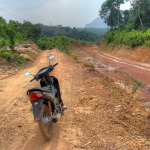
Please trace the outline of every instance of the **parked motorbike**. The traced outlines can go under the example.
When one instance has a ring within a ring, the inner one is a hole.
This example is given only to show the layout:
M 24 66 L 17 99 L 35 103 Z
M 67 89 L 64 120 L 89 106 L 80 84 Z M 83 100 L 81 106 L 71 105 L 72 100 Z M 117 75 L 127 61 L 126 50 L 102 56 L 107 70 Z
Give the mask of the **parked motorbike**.
M 55 65 L 50 65 L 50 61 L 49 62 L 49 66 L 42 68 L 38 71 L 36 75 L 32 75 L 35 77 L 29 81 L 31 82 L 35 80 L 38 81 L 40 81 L 40 88 L 34 88 L 30 89 L 27 91 L 27 95 L 29 96 L 32 106 L 33 110 L 34 120 L 36 122 L 38 122 L 39 128 L 44 139 L 49 140 L 52 138 L 53 124 L 57 122 L 59 118 L 63 115 L 63 112 L 66 108 L 63 104 L 61 97 L 60 89 L 58 80 L 54 76 L 50 76 L 49 73 L 51 73 L 58 64 L 59 63 L 53 64 Z M 48 58 L 51 60 L 55 58 L 54 57 L 56 56 L 52 55 Z M 28 76 L 32 74 L 29 72 L 27 72 L 23 75 Z

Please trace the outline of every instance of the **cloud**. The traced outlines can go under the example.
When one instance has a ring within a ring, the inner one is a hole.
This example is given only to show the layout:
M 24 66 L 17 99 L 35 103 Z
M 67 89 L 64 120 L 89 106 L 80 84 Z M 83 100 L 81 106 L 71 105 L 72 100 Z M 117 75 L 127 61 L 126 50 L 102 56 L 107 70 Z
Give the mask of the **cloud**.
M 94 20 L 98 15 L 99 10 L 101 6 L 101 4 L 106 0 L 0 0 L 0 14 L 8 20 L 10 19 L 15 20 L 17 20 L 21 22 L 25 20 L 31 21 L 33 23 L 42 23 L 47 25 L 51 24 L 56 25 L 60 24 L 64 26 L 69 26 L 74 27 L 72 26 L 79 27 L 83 27 L 88 23 Z
M 97 0 L 88 0 L 90 1 L 84 0 L 74 0 L 76 1 L 68 0 L 56 0 L 54 1 L 48 1 L 38 10 L 42 13 L 39 14 L 39 18 L 43 18 L 43 20 L 46 24 L 50 23 L 55 24 L 61 24 L 67 26 L 72 26 L 81 27 L 85 26 L 86 23 L 88 23 L 94 19 L 98 16 L 98 11 L 100 8 L 102 2 L 100 2 Z

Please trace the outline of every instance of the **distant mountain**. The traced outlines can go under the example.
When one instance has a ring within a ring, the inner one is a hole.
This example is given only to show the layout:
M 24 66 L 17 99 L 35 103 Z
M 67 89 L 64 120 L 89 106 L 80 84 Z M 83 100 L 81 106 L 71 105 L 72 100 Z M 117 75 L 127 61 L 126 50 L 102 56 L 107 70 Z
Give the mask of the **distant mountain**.
M 85 28 L 108 28 L 108 27 L 103 21 L 100 17 L 98 17 L 90 23 L 85 25 Z

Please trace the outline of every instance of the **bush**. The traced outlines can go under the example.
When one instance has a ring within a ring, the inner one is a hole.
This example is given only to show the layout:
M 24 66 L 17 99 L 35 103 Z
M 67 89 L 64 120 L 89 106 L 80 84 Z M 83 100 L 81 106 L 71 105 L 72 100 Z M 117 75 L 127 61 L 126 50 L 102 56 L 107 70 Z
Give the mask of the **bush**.
M 4 47 L 6 44 L 7 43 L 5 39 L 1 38 L 0 39 L 0 48 Z
M 87 42 L 79 40 L 75 40 L 71 38 L 69 38 L 65 36 L 59 35 L 61 36 L 47 37 L 43 37 L 40 39 L 39 39 L 37 43 L 39 47 L 43 50 L 48 49 L 58 48 L 59 50 L 63 51 L 67 50 L 69 45 L 82 45 L 80 44 L 84 45 L 83 44 L 87 45 L 88 44 L 92 44 L 89 42 Z
M 20 54 L 16 53 L 13 53 L 10 51 L 6 49 L 1 49 L 0 52 L 0 57 L 4 58 L 9 62 L 17 64 L 23 64 L 28 62 L 24 59 L 24 57 L 18 55 Z
M 126 30 L 120 31 L 118 30 L 110 31 L 104 36 L 104 40 L 109 44 L 109 43 L 113 43 L 113 45 L 123 44 L 128 45 L 133 48 L 134 47 L 138 46 L 145 45 L 149 47 L 150 47 L 150 29 L 149 29 L 144 32 L 136 30 L 135 30 L 128 32 Z

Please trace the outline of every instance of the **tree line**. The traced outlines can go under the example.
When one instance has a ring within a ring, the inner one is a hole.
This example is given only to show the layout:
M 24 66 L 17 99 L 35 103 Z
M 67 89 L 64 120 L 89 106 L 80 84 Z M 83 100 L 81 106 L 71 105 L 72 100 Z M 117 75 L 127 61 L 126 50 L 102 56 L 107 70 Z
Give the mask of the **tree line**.
M 130 1 L 128 0 L 106 0 L 102 5 L 99 14 L 104 20 L 104 21 L 110 28 L 110 29 L 106 34 L 104 37 L 104 41 L 105 40 L 107 44 L 111 44 L 113 46 L 120 44 L 130 45 L 128 46 L 133 47 L 144 45 L 150 47 L 150 0 L 130 0 L 131 6 L 132 7 L 128 10 L 120 10 L 120 5 L 125 3 L 125 1 Z
M 102 37 L 96 34 L 88 32 L 89 31 L 84 30 L 80 31 L 76 28 L 64 27 L 60 25 L 54 26 L 46 26 L 42 24 L 32 24 L 32 23 L 28 21 L 23 21 L 25 22 L 21 23 L 17 21 L 11 20 L 8 23 L 4 18 L 0 17 L 0 59 L 4 60 L 3 62 L 7 62 L 15 64 L 22 64 L 27 63 L 27 60 L 22 56 L 14 50 L 15 46 L 16 43 L 25 44 L 29 42 L 30 41 L 32 41 L 37 44 L 40 49 L 45 50 L 43 49 L 48 49 L 57 48 L 65 52 L 68 52 L 68 46 L 71 45 L 85 45 L 89 44 L 98 43 L 101 39 L 102 41 Z M 2 64 L 2 60 L 1 63 Z
M 47 38 L 57 36 L 61 36 L 61 35 L 77 40 L 88 41 L 97 43 L 100 41 L 102 41 L 102 36 L 86 31 L 88 30 L 83 30 L 81 31 L 76 28 L 64 27 L 60 25 L 52 26 L 48 26 L 41 24 L 32 24 L 32 23 L 28 21 L 24 21 L 23 23 L 19 23 L 18 21 L 11 20 L 7 23 L 5 19 L 1 17 L 0 18 L 0 48 L 6 45 L 9 45 L 10 49 L 13 49 L 16 42 L 21 43 L 25 42 L 26 41 L 32 41 L 36 43 L 38 43 L 38 39 L 39 40 L 44 37 Z
M 60 25 L 51 26 L 47 26 L 40 24 L 39 23 L 40 28 L 41 26 L 42 32 L 46 37 L 51 37 L 60 35 L 64 35 L 64 36 L 78 40 L 81 40 L 93 42 L 97 42 L 102 40 L 103 36 L 95 34 L 86 30 L 87 29 L 83 30 L 80 30 L 77 28 L 64 27 Z
M 99 15 L 103 18 L 105 23 L 112 29 L 120 27 L 125 28 L 129 28 L 130 30 L 135 29 L 139 29 L 143 31 L 144 31 L 144 29 L 150 28 L 150 0 L 106 0 L 102 5 L 100 11 L 99 10 Z M 128 10 L 120 10 L 120 5 L 125 3 L 126 1 L 130 1 L 131 5 L 131 8 Z

